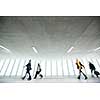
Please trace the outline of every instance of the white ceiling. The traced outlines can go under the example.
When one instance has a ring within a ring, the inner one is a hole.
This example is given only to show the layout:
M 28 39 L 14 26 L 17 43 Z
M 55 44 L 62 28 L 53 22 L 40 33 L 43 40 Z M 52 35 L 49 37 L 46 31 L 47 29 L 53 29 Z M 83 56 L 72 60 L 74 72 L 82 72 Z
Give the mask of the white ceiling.
M 61 16 L 57 17 L 35 17 L 22 17 L 18 16 L 20 17 L 0 17 L 0 45 L 2 45 L 7 48 L 13 53 L 11 54 L 9 54 L 4 51 L 5 50 L 0 49 L 1 54 L 4 55 L 11 55 L 22 56 L 31 57 L 29 56 L 36 57 L 53 57 L 51 58 L 57 57 L 61 57 L 65 55 L 68 55 L 67 52 L 68 49 L 73 46 L 74 48 L 70 55 L 73 54 L 88 54 L 88 52 L 86 51 L 94 49 L 100 46 L 100 17 L 76 17 L 72 17 L 68 16 L 62 17 Z M 32 46 L 35 46 L 39 53 L 37 54 L 32 50 Z

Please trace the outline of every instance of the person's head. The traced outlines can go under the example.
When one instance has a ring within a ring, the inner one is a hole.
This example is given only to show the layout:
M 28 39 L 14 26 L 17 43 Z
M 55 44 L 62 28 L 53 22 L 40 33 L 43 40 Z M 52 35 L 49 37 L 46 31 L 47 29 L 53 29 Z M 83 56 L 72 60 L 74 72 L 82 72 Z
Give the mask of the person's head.
M 40 67 L 40 64 L 38 62 L 38 67 Z
M 93 65 L 94 64 L 89 61 L 89 65 Z
M 91 64 L 90 60 L 89 63 L 90 64 Z
M 29 60 L 29 63 L 31 63 L 31 60 Z
M 76 59 L 76 63 L 80 60 Z

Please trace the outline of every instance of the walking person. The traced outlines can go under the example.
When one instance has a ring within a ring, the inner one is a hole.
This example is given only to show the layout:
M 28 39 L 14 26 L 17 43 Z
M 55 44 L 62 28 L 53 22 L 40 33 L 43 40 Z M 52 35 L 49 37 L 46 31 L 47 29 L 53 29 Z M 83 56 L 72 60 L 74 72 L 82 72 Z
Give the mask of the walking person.
M 89 63 L 89 67 L 91 71 L 91 76 L 94 77 L 94 75 L 93 75 L 96 69 L 94 65 L 94 63 L 93 65 L 90 61 Z
M 38 75 L 42 78 L 43 78 L 43 75 L 39 73 L 42 71 L 39 63 L 38 64 L 35 76 L 34 75 L 34 79 L 36 79 Z
M 31 80 L 30 70 L 32 70 L 31 65 L 31 60 L 29 60 L 29 63 L 23 67 L 26 67 L 26 72 L 24 77 L 22 77 L 23 81 L 25 79 L 27 74 L 29 75 L 28 80 Z
M 87 77 L 82 71 L 82 67 L 83 68 L 85 69 L 84 65 L 77 59 L 76 60 L 77 69 L 79 70 L 79 74 L 77 78 L 80 79 L 81 78 L 81 74 L 83 74 L 85 78 L 86 81 Z

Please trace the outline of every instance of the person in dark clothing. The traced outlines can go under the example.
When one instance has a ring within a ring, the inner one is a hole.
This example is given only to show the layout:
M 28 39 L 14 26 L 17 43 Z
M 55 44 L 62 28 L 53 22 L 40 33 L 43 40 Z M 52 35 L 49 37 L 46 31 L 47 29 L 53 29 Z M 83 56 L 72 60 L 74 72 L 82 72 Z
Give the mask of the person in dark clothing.
M 91 76 L 94 77 L 94 75 L 96 76 L 97 78 L 99 78 L 100 73 L 98 71 L 97 72 L 95 67 L 94 64 L 91 63 L 91 62 L 89 62 L 89 67 L 91 71 Z M 94 74 L 94 75 L 93 74 Z
M 38 74 L 42 79 L 43 77 L 43 75 L 41 73 L 40 75 L 41 69 L 39 62 L 38 64 L 35 76 L 34 77 L 35 80 L 37 77 Z
M 24 77 L 22 77 L 23 81 L 28 73 L 29 75 L 28 80 L 31 80 L 30 70 L 32 70 L 31 65 L 31 60 L 29 60 L 29 63 L 23 67 L 26 67 L 26 72 Z
M 91 71 L 91 76 L 94 77 L 93 72 L 94 71 L 96 70 L 95 66 L 90 62 L 89 63 L 89 67 Z
M 86 80 L 87 78 L 87 76 L 83 73 L 81 69 L 84 68 L 85 68 L 83 64 L 81 64 L 81 63 L 77 58 L 76 61 L 77 69 L 79 70 L 79 74 L 77 78 L 80 79 L 81 75 L 81 72 L 84 76 Z

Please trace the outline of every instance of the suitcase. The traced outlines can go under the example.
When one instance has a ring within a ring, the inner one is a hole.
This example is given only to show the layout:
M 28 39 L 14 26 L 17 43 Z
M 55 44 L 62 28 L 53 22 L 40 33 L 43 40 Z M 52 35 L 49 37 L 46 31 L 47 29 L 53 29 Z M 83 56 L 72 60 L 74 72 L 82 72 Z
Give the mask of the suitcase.
M 100 74 L 98 71 L 94 71 L 94 73 L 98 78 L 98 74 L 99 76 Z

